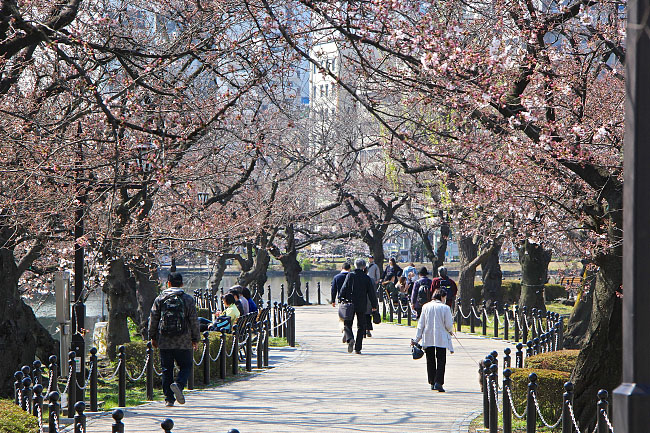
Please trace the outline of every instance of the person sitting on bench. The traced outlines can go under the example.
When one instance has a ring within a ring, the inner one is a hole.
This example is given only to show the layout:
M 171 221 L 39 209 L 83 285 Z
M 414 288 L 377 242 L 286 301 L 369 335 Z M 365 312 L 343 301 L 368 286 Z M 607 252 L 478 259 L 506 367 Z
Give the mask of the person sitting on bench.
M 229 333 L 232 329 L 232 325 L 236 322 L 240 315 L 240 313 L 235 304 L 235 298 L 230 292 L 224 296 L 223 301 L 226 308 L 223 313 L 217 312 L 215 315 L 217 316 L 210 326 L 207 329 L 211 331 L 218 331 L 225 330 Z

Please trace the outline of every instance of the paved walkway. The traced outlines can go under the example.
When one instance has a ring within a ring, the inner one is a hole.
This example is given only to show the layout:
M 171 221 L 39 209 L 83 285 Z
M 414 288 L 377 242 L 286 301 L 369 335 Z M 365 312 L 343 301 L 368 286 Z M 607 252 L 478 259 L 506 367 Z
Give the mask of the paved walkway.
M 336 310 L 330 306 L 311 306 L 297 309 L 297 341 L 301 347 L 294 349 L 272 349 L 280 361 L 276 367 L 247 379 L 207 391 L 187 392 L 185 405 L 166 408 L 161 401 L 126 410 L 124 422 L 126 432 L 161 433 L 160 420 L 169 417 L 175 421 L 174 432 L 210 433 L 225 432 L 234 427 L 242 433 L 291 432 L 434 432 L 458 432 L 462 422 L 482 406 L 482 395 L 479 390 L 476 362 L 492 350 L 499 350 L 500 354 L 507 343 L 462 334 L 458 336 L 464 348 L 454 341 L 456 352 L 448 357 L 445 387 L 446 393 L 433 392 L 427 383 L 425 359 L 413 361 L 410 354 L 409 339 L 416 334 L 413 328 L 386 324 L 376 325 L 372 338 L 364 340 L 363 355 L 347 354 L 347 345 L 343 345 Z M 89 422 L 88 433 L 110 432 L 110 416 Z

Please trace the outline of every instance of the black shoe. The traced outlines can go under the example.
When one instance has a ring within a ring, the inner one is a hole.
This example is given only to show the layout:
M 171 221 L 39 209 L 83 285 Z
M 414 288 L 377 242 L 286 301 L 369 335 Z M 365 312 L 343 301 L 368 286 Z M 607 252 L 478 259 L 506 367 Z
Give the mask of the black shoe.
M 183 404 L 185 403 L 185 399 L 182 391 L 178 384 L 174 383 L 170 384 L 170 388 L 174 394 L 174 396 L 179 404 Z
M 368 338 L 372 337 L 372 335 L 370 331 L 366 331 L 366 337 Z
M 432 389 L 436 390 L 440 392 L 445 392 L 445 391 L 441 384 L 435 383 L 432 388 Z
M 360 350 L 355 350 L 355 354 L 361 355 L 362 354 Z
M 431 385 L 431 390 L 436 390 L 436 389 L 435 385 Z
M 342 338 L 342 343 L 345 343 L 343 344 L 347 343 L 346 337 L 344 335 Z
M 354 339 L 353 341 L 352 339 L 348 341 L 348 353 L 352 353 L 354 349 Z

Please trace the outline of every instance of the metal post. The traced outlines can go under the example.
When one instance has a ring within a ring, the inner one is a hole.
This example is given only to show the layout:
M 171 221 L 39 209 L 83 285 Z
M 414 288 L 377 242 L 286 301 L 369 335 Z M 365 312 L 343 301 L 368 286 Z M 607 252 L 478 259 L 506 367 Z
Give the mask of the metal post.
M 519 342 L 520 333 L 519 320 L 518 320 L 520 316 L 519 310 L 519 306 L 515 304 L 514 317 L 514 328 L 515 342 Z
M 502 397 L 503 405 L 502 409 L 503 415 L 503 433 L 512 433 L 512 419 L 510 395 L 509 395 L 508 391 L 511 387 L 512 382 L 510 378 L 511 374 L 511 370 L 507 367 L 503 372 L 503 386 Z
M 485 336 L 487 335 L 487 305 L 486 301 L 482 301 L 482 335 Z
M 522 341 L 527 343 L 528 339 L 528 327 L 526 319 L 527 317 L 527 307 L 524 306 L 522 309 L 522 313 L 520 317 L 522 326 L 523 326 L 522 333 Z
M 463 318 L 461 305 L 462 299 L 458 298 L 456 305 L 456 317 L 457 321 L 456 322 L 457 328 L 457 332 L 462 332 L 462 322 Z
M 506 302 L 506 304 L 504 304 L 504 335 L 503 339 L 508 341 L 509 337 L 509 328 L 510 324 L 509 313 L 509 306 Z
M 401 303 L 398 298 L 397 305 L 397 318 L 398 324 L 402 325 L 402 314 Z
M 285 291 L 284 284 L 281 284 L 280 288 L 281 294 L 280 304 L 284 304 L 285 298 Z
M 541 338 L 537 337 L 533 340 L 534 346 L 534 352 L 532 352 L 536 355 L 541 353 L 540 346 L 540 339 Z
M 58 381 L 58 359 L 56 355 L 51 355 L 48 360 L 49 364 L 48 371 L 49 369 L 49 378 L 48 389 L 56 389 L 56 385 Z
M 30 414 L 32 411 L 32 401 L 33 397 L 32 380 L 30 376 L 23 378 L 23 393 L 21 405 L 22 409 Z
M 609 433 L 609 428 L 606 421 L 605 416 L 608 410 L 608 393 L 605 389 L 601 389 L 597 394 L 599 399 L 597 406 L 597 433 Z
M 567 382 L 564 384 L 565 392 L 563 395 L 562 420 L 562 433 L 573 433 L 574 430 L 571 416 L 569 406 L 573 404 L 573 385 L 571 382 Z
M 532 307 L 531 312 L 531 318 L 532 326 L 530 329 L 531 335 L 531 339 L 535 340 L 534 339 L 538 337 L 537 330 L 537 318 L 536 312 L 537 314 L 537 309 Z
M 499 334 L 499 329 L 498 310 L 498 302 L 495 301 L 494 304 L 494 338 L 498 338 Z
M 82 400 L 76 403 L 74 408 L 76 412 L 74 416 L 74 433 L 86 433 L 86 415 L 83 413 L 85 409 L 85 404 Z
M 385 303 L 388 304 L 389 314 L 389 321 L 392 322 L 394 321 L 393 310 L 394 310 L 392 300 L 388 299 L 385 299 Z
M 534 373 L 532 373 L 528 376 L 530 381 L 528 385 L 527 396 L 526 424 L 526 433 L 535 433 L 536 427 L 536 409 L 534 399 L 534 395 L 536 391 L 537 387 L 537 375 Z
M 233 325 L 232 330 L 233 345 L 232 356 L 232 366 L 231 371 L 232 375 L 237 375 L 239 368 L 239 346 L 237 329 L 237 325 Z
M 60 410 L 60 404 L 58 403 L 60 396 L 57 391 L 52 391 L 48 396 L 49 403 L 48 407 L 49 411 L 48 422 L 48 433 L 58 433 L 57 425 L 59 424 Z
M 558 349 L 556 350 L 562 350 L 564 346 L 563 344 L 564 324 L 564 318 L 560 317 L 559 319 L 558 328 Z
M 290 316 L 291 332 L 291 339 L 290 343 L 289 343 L 291 347 L 295 347 L 295 309 L 291 308 L 290 312 Z
M 321 283 L 319 280 L 317 283 L 317 299 L 318 305 L 321 305 Z
M 510 368 L 511 366 L 511 349 L 508 347 L 507 346 L 504 350 L 504 355 L 503 368 Z
M 269 345 L 270 331 L 270 327 L 271 325 L 269 320 L 267 319 L 264 324 L 264 325 L 266 329 L 264 341 L 264 358 L 263 363 L 265 368 L 269 368 Z
M 498 412 L 497 401 L 498 393 L 497 395 L 498 374 L 497 376 L 498 367 L 496 364 L 492 364 L 490 368 L 491 373 L 490 374 L 488 382 L 490 386 L 489 392 L 491 397 L 489 404 L 490 413 L 489 420 L 489 425 L 490 433 L 498 433 Z
M 470 333 L 475 333 L 475 317 L 474 313 L 475 309 L 474 298 L 470 298 Z
M 311 304 L 310 303 L 309 285 L 309 282 L 306 282 L 305 285 L 305 300 L 307 305 Z
M 277 302 L 274 302 L 272 309 L 273 323 L 273 335 L 274 337 L 278 337 L 278 316 L 277 318 L 278 313 Z
M 256 355 L 256 369 L 262 369 L 263 366 L 264 330 L 264 323 L 256 323 L 257 336 Z
M 190 372 L 188 377 L 187 386 L 188 390 L 193 390 L 195 385 L 194 382 L 195 366 L 194 361 L 194 351 L 195 350 L 191 349 L 192 350 L 191 354 L 192 362 L 190 366 Z
M 267 290 L 268 302 L 270 305 L 272 301 L 271 286 L 271 285 L 268 285 Z
M 44 399 L 42 394 L 43 390 L 43 385 L 39 383 L 34 386 L 34 394 L 32 411 L 32 415 L 38 419 L 39 425 L 42 423 L 43 405 L 43 401 Z
M 252 329 L 250 321 L 246 327 L 247 338 L 245 348 L 245 367 L 247 372 L 252 372 Z
M 526 352 L 526 356 L 527 358 L 532 356 L 534 355 L 534 351 L 533 344 L 534 344 L 532 340 L 529 340 L 526 344 L 527 347 Z
M 76 381 L 77 381 L 76 374 L 76 359 L 75 361 L 76 354 L 74 351 L 70 351 L 68 355 L 69 358 L 68 362 L 69 366 L 68 379 L 69 384 L 68 389 L 68 401 L 67 418 L 74 418 L 74 406 L 77 402 L 76 397 L 77 386 Z
M 412 323 L 412 311 L 410 302 L 406 301 L 407 307 L 407 325 L 410 327 Z
M 112 413 L 112 417 L 114 421 L 112 425 L 112 433 L 124 433 L 124 425 L 121 420 L 124 418 L 124 412 L 120 409 L 115 409 Z
M 125 348 L 123 345 L 118 347 L 118 358 L 119 362 L 118 367 L 118 407 L 126 407 L 126 359 Z
M 171 429 L 174 427 L 174 423 L 172 419 L 167 418 L 160 423 L 161 427 L 165 433 L 172 433 Z
M 221 342 L 221 350 L 219 358 L 220 368 L 219 366 L 220 376 L 220 380 L 225 380 L 226 376 L 226 365 L 227 345 L 227 341 L 226 334 L 225 330 L 222 330 L 220 338 Z
M 204 385 L 208 386 L 210 383 L 210 365 L 211 361 L 210 356 L 210 347 L 209 332 L 205 331 L 203 334 L 204 339 L 203 340 L 205 355 L 203 361 L 203 365 Z
M 386 302 L 382 302 L 382 320 L 384 320 L 384 322 L 387 318 Z
M 523 350 L 522 350 L 524 345 L 521 343 L 517 343 L 516 348 L 517 349 L 515 363 L 515 368 L 523 368 Z
M 33 365 L 32 372 L 32 377 L 34 385 L 38 384 L 42 384 L 42 364 L 40 360 L 35 360 L 32 365 Z
M 153 387 L 154 381 L 154 352 L 151 341 L 147 342 L 147 347 L 146 351 L 147 355 L 146 372 L 146 397 L 148 401 L 153 401 L 154 397 Z M 91 411 L 93 411 L 92 406 L 92 399 L 91 402 Z
M 489 423 L 490 408 L 489 407 L 489 380 L 490 368 L 492 361 L 488 358 L 486 358 L 483 363 L 484 368 L 482 372 L 483 396 L 483 402 L 484 428 L 489 428 L 490 424 Z
M 22 380 L 24 378 L 24 374 L 20 371 L 16 371 L 14 374 L 14 380 L 15 378 L 14 387 L 14 403 L 15 405 L 19 405 L 21 404 L 22 396 L 22 389 L 23 385 Z

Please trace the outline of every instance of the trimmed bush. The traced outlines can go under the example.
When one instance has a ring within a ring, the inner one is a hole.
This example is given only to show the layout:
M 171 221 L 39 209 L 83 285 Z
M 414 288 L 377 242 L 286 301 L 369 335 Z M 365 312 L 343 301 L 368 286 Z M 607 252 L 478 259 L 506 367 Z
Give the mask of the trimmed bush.
M 512 391 L 513 403 L 518 413 L 521 414 L 526 406 L 526 399 L 529 380 L 528 376 L 532 373 L 536 373 L 538 377 L 537 383 L 538 385 L 536 393 L 539 404 L 540 410 L 546 421 L 550 423 L 555 423 L 561 414 L 562 410 L 564 387 L 564 383 L 569 380 L 570 373 L 562 371 L 540 369 L 524 368 L 514 369 L 511 376 L 512 382 Z
M 526 368 L 539 369 L 544 369 L 560 371 L 571 373 L 574 369 L 579 352 L 579 350 L 561 350 L 559 351 L 544 353 L 532 356 L 525 359 L 524 365 Z
M 6 400 L 0 400 L 0 433 L 30 433 L 37 432 L 39 428 L 38 422 L 36 418 L 23 410 L 12 401 Z
M 209 334 L 210 346 L 209 344 L 210 355 L 212 359 L 216 358 L 219 353 L 221 332 L 210 332 Z M 213 362 L 211 359 L 210 364 L 210 379 L 213 381 L 219 378 L 219 362 Z M 231 376 L 233 358 L 238 355 L 237 347 L 235 347 L 231 356 L 226 358 L 226 372 L 227 376 Z M 203 366 L 197 367 L 195 364 L 194 369 L 195 384 L 203 384 Z M 233 334 L 226 334 L 226 347 L 221 350 L 226 350 L 227 355 L 230 352 L 233 342 Z M 199 343 L 199 350 L 194 352 L 194 356 L 196 363 L 200 362 L 203 354 L 203 344 Z M 209 354 L 206 353 L 206 359 Z
M 198 317 L 207 318 L 205 319 L 212 320 L 211 314 L 209 309 L 205 308 L 199 308 L 198 310 L 197 308 L 197 313 Z

